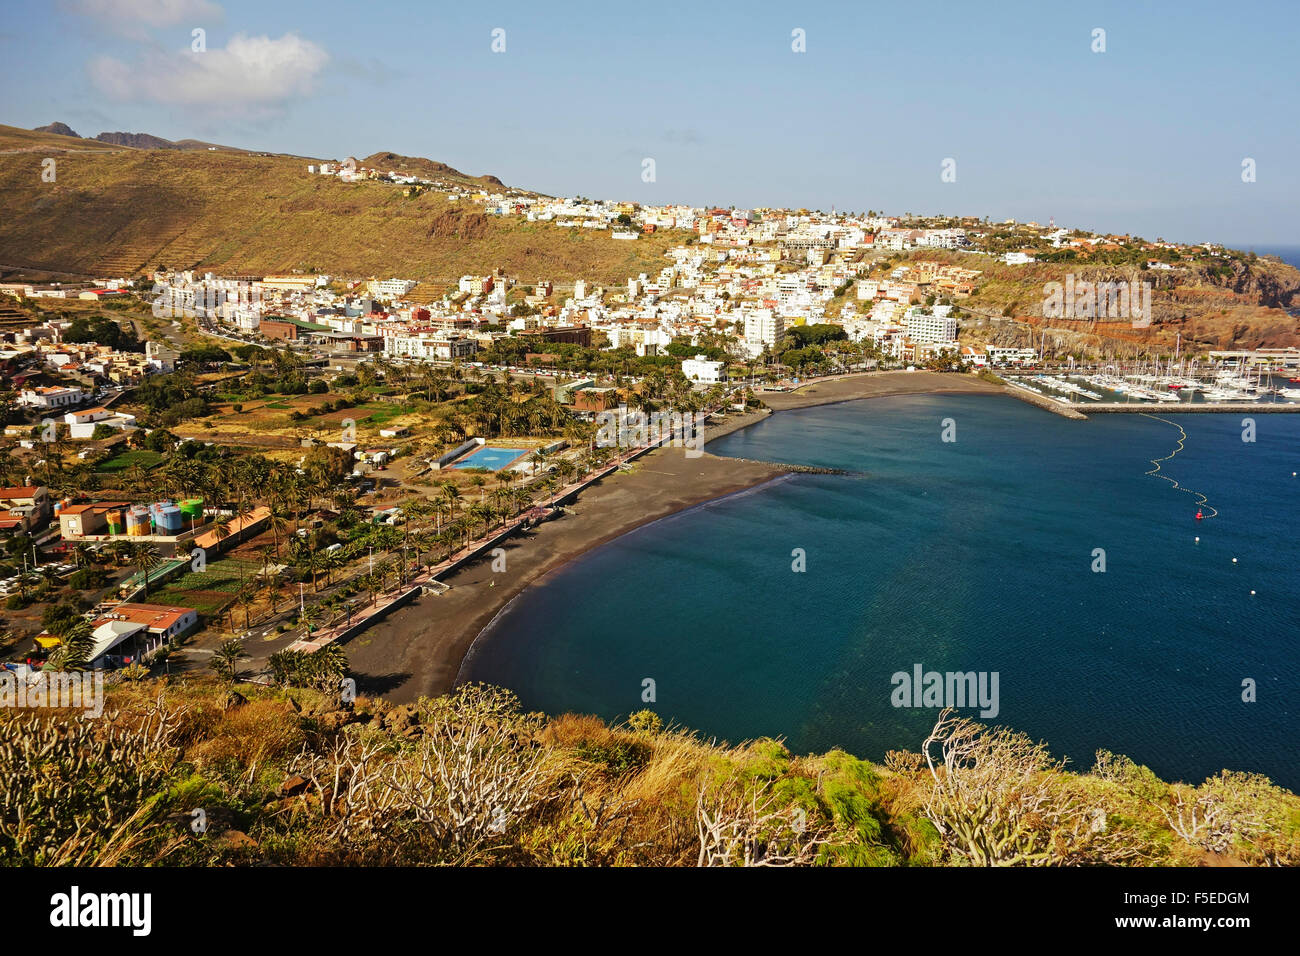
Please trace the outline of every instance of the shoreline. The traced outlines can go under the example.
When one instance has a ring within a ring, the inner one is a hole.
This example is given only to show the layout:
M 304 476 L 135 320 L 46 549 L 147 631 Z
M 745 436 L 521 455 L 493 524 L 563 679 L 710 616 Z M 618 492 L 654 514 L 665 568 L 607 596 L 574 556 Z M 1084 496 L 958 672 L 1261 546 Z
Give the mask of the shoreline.
M 745 461 L 705 453 L 697 458 L 686 458 L 684 448 L 659 448 L 641 457 L 628 473 L 615 473 L 586 489 L 561 515 L 505 542 L 506 571 L 496 574 L 487 556 L 442 579 L 452 589 L 441 595 L 425 594 L 345 644 L 359 692 L 402 703 L 451 691 L 474 644 L 519 594 L 587 553 L 638 528 L 674 514 L 754 488 L 797 471 L 783 464 Z M 923 372 L 873 372 L 820 381 L 791 392 L 763 392 L 759 396 L 772 410 L 728 415 L 727 420 L 706 430 L 704 444 L 764 420 L 779 411 L 903 394 L 977 393 L 1004 394 L 1002 387 L 969 376 Z

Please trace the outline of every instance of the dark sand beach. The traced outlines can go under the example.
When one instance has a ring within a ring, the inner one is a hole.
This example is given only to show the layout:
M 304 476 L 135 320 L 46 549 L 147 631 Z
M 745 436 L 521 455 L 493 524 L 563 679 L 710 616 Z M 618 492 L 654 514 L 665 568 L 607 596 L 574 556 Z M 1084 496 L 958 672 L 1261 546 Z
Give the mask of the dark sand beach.
M 506 572 L 493 572 L 490 557 L 474 562 L 444 579 L 452 589 L 441 595 L 426 595 L 351 640 L 345 647 L 360 691 L 398 702 L 446 692 L 453 686 L 462 662 L 475 639 L 509 601 L 529 585 L 583 553 L 647 523 L 692 506 L 754 487 L 787 472 L 779 465 L 740 461 L 708 455 L 688 459 L 683 448 L 665 448 L 649 453 L 636 462 L 631 472 L 611 475 L 586 490 L 560 516 L 506 543 Z M 775 411 L 888 395 L 945 392 L 1000 392 L 1002 388 L 968 375 L 891 372 L 850 376 L 816 383 L 788 393 L 764 392 L 760 398 Z M 707 441 L 765 419 L 767 412 L 733 415 L 707 430 Z

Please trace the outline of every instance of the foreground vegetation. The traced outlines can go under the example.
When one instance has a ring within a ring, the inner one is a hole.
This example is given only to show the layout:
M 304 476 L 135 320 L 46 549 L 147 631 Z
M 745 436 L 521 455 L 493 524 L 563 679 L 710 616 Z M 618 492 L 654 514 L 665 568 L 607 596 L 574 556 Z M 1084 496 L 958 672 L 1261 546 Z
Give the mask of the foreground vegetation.
M 919 753 L 891 752 L 880 766 L 839 751 L 800 757 L 770 738 L 733 746 L 705 741 L 643 710 L 616 727 L 589 716 L 523 714 L 512 694 L 492 687 L 464 686 L 453 695 L 401 706 L 364 698 L 342 705 L 333 689 L 345 664 L 337 653 L 317 668 L 309 655 L 276 668 L 281 688 L 236 686 L 238 653 L 213 668 L 225 679 L 128 680 L 110 689 L 105 717 L 90 720 L 70 712 L 5 711 L 0 727 L 0 860 L 20 865 L 215 865 L 264 863 L 310 865 L 463 864 L 526 865 L 1139 865 L 1294 864 L 1300 861 L 1300 798 L 1255 775 L 1224 772 L 1197 787 L 1166 783 L 1126 758 L 1100 752 L 1090 774 L 1067 773 L 1041 746 L 1020 735 L 943 714 Z

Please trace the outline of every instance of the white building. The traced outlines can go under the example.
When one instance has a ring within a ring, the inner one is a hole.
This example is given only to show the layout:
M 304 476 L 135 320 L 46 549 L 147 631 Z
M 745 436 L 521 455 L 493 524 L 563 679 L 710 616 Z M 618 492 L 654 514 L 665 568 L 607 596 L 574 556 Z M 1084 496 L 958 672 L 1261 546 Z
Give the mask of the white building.
M 52 387 L 25 388 L 20 394 L 19 403 L 25 405 L 37 408 L 48 409 L 71 406 L 80 403 L 84 397 L 82 389 L 78 387 Z
M 369 280 L 368 287 L 371 295 L 379 298 L 400 299 L 417 285 L 416 281 L 392 278 L 384 280 Z
M 988 363 L 994 365 L 1035 363 L 1039 354 L 1032 348 L 999 347 L 990 345 L 986 347 Z
M 388 335 L 385 340 L 385 351 L 389 356 L 411 358 L 427 361 L 450 361 L 474 356 L 478 349 L 478 340 L 445 333 L 435 335 Z
M 746 344 L 760 353 L 765 346 L 774 346 L 784 333 L 784 319 L 770 310 L 763 309 L 744 313 L 744 339 Z
M 955 340 L 957 335 L 957 321 L 950 316 L 933 314 L 916 309 L 910 309 L 905 317 L 904 324 L 908 336 L 912 341 L 921 343 L 948 342 Z
M 64 417 L 64 422 L 68 425 L 69 437 L 76 439 L 92 439 L 96 427 L 101 425 L 118 430 L 126 431 L 135 429 L 135 416 L 124 413 L 117 413 L 101 407 L 68 412 Z
M 928 230 L 917 240 L 917 245 L 933 248 L 958 249 L 968 245 L 965 229 L 953 228 Z
M 687 359 L 682 361 L 682 371 L 688 380 L 708 384 L 714 384 L 722 381 L 725 362 L 707 360 L 704 355 L 698 355 L 691 359 Z
M 179 357 L 179 352 L 165 344 L 147 340 L 145 350 L 146 362 L 157 371 L 164 373 L 169 373 L 175 371 L 175 364 Z
M 458 284 L 459 292 L 475 295 L 490 293 L 495 284 L 492 276 L 477 276 L 467 275 L 461 277 Z

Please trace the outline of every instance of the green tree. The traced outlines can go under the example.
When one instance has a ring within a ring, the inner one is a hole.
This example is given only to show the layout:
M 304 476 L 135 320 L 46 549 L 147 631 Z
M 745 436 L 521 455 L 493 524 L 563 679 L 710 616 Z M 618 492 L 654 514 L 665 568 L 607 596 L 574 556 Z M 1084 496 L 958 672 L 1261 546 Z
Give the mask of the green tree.
M 242 640 L 238 639 L 224 641 L 215 652 L 209 662 L 209 667 L 216 672 L 223 679 L 233 684 L 237 680 L 239 662 L 248 659 Z

